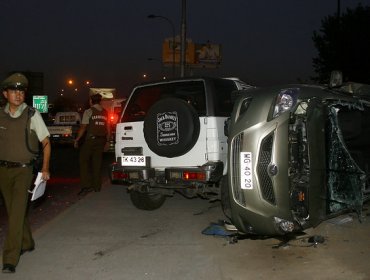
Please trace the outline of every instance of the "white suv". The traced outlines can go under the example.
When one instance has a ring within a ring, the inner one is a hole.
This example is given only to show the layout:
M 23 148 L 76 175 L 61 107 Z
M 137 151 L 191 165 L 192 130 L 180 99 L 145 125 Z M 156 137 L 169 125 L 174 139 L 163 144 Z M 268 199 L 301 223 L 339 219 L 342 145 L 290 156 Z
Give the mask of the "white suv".
M 121 184 L 129 184 L 128 188 L 132 202 L 138 209 L 153 210 L 161 207 L 167 196 L 172 196 L 175 191 L 180 193 L 187 197 L 199 196 L 210 199 L 218 199 L 220 193 L 219 182 L 226 173 L 227 141 L 224 131 L 225 121 L 230 115 L 233 107 L 232 92 L 241 89 L 252 88 L 237 78 L 229 78 L 192 77 L 149 83 L 139 85 L 134 88 L 128 100 L 116 129 L 116 141 L 115 152 L 116 162 L 112 164 L 110 174 L 112 183 Z

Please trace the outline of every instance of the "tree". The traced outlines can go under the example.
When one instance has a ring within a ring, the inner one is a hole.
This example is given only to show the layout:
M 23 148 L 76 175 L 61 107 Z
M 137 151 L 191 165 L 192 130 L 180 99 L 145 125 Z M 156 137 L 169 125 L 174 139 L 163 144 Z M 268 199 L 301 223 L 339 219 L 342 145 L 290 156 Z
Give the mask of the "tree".
M 339 70 L 343 72 L 343 76 L 345 80 L 370 84 L 370 7 L 364 7 L 360 5 L 353 10 L 349 9 L 342 15 L 328 16 L 322 20 L 320 32 L 314 31 L 312 38 L 315 46 L 318 51 L 318 57 L 313 58 L 313 66 L 317 76 L 312 78 L 319 82 L 327 82 L 330 76 L 331 70 Z

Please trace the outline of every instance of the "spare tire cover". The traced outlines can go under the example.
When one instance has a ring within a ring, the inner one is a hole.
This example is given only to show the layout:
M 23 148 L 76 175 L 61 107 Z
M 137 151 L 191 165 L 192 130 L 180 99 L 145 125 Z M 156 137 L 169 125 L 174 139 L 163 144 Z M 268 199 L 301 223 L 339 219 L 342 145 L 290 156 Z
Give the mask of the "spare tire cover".
M 198 139 L 200 130 L 200 123 L 198 114 L 194 108 L 184 100 L 177 98 L 164 98 L 155 103 L 150 109 L 145 117 L 143 130 L 145 139 L 147 144 L 152 151 L 159 156 L 172 158 L 186 154 L 194 146 Z

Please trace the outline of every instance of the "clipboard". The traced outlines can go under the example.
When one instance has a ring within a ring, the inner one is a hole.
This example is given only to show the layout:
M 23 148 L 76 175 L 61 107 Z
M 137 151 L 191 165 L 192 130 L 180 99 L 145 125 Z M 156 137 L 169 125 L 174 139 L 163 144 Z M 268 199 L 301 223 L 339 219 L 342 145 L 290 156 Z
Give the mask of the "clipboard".
M 38 172 L 37 176 L 34 183 L 35 186 L 33 190 L 32 191 L 28 191 L 32 194 L 31 198 L 31 201 L 33 201 L 44 195 L 46 186 L 46 181 L 42 179 L 42 173 L 40 172 Z

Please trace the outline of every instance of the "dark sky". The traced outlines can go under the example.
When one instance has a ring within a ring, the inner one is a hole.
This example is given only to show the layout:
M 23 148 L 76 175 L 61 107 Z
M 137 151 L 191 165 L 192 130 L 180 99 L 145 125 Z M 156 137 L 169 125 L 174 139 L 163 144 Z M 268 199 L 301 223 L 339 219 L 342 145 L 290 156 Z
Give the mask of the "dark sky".
M 171 75 L 171 68 L 162 68 L 160 63 L 163 38 L 172 36 L 171 25 L 163 19 L 147 19 L 148 14 L 157 14 L 171 19 L 175 26 L 176 34 L 180 34 L 181 18 L 181 0 L 88 0 L 65 0 L 61 1 L 41 0 L 0 0 L 0 28 L 1 32 L 0 57 L 0 78 L 3 79 L 12 70 L 44 72 L 45 93 L 54 96 L 58 90 L 66 86 L 67 79 L 72 78 L 77 81 L 91 80 L 94 87 L 115 87 L 120 95 L 127 95 L 134 84 L 143 81 L 142 75 L 146 73 L 149 79 L 158 79 L 163 74 Z M 223 76 L 236 76 L 253 85 L 267 85 L 278 83 L 295 82 L 299 79 L 306 80 L 313 75 L 312 58 L 317 54 L 312 41 L 312 32 L 320 28 L 322 19 L 326 16 L 336 14 L 338 0 L 282 0 L 278 1 L 256 0 L 187 0 L 186 18 L 187 26 L 187 37 L 196 43 L 204 43 L 208 40 L 213 43 L 222 45 L 222 64 L 217 70 L 195 70 L 193 74 L 205 74 Z M 370 5 L 370 1 L 341 0 L 342 12 L 348 7 L 354 8 L 360 3 L 365 6 Z

